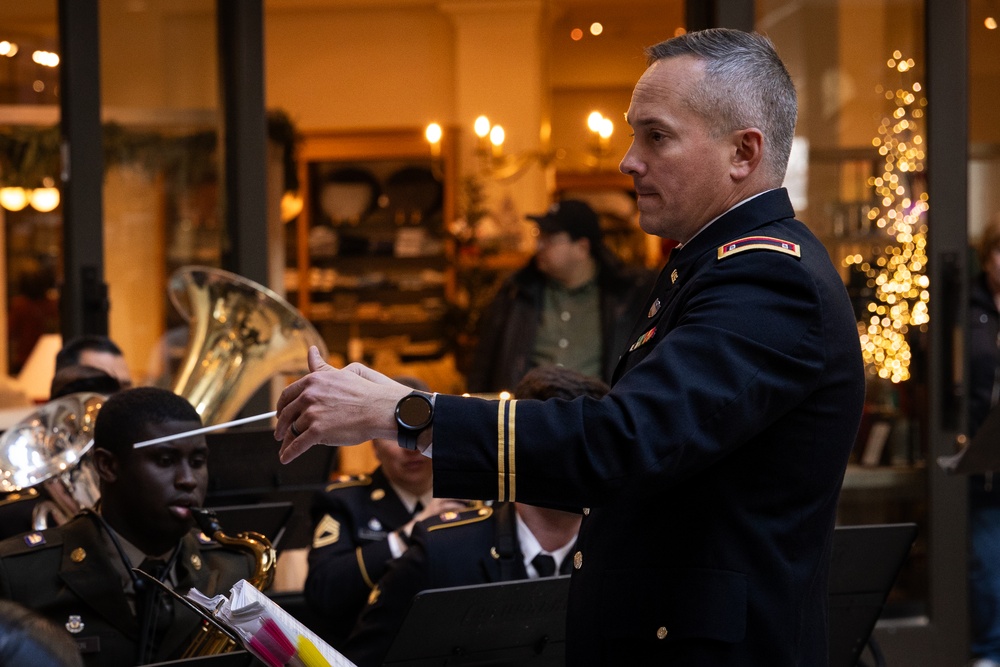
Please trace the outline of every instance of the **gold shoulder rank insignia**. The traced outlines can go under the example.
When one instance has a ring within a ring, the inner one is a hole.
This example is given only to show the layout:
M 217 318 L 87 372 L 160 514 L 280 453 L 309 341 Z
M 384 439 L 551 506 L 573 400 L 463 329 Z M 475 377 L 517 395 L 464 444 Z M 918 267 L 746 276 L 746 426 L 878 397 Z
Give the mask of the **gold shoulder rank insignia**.
M 452 511 L 439 515 L 438 519 L 440 522 L 427 528 L 428 531 L 432 531 L 469 524 L 485 520 L 491 516 L 494 511 L 490 506 L 456 512 Z
M 371 477 L 362 473 L 361 475 L 340 475 L 334 478 L 324 489 L 328 492 L 337 489 L 355 486 L 366 486 L 372 483 Z
M 336 543 L 339 539 L 341 531 L 341 524 L 329 515 L 325 515 L 314 530 L 313 548 L 321 548 Z
M 790 255 L 796 257 L 801 257 L 800 246 L 792 242 L 772 237 L 762 236 L 749 236 L 729 242 L 719 247 L 717 258 L 721 259 L 748 250 L 770 250 Z

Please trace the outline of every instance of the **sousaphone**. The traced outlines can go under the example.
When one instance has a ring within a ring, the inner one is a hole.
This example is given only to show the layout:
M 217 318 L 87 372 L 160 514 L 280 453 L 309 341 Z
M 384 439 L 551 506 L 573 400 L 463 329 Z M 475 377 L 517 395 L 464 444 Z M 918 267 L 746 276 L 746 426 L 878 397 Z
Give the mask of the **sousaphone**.
M 168 293 L 175 307 L 190 323 L 187 349 L 172 390 L 190 400 L 207 426 L 231 420 L 263 384 L 279 373 L 306 373 L 308 348 L 314 344 L 325 357 L 327 353 L 325 343 L 313 326 L 297 309 L 276 293 L 244 277 L 219 269 L 202 266 L 188 266 L 177 270 L 169 280 Z

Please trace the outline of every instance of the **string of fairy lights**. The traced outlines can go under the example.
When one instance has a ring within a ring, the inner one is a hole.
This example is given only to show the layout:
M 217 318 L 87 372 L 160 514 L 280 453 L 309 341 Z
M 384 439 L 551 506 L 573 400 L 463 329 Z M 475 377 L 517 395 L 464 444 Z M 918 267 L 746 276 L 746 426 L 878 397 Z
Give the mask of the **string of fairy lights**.
M 867 306 L 868 319 L 859 321 L 858 327 L 865 365 L 869 372 L 893 383 L 905 382 L 910 376 L 911 349 L 906 336 L 914 329 L 925 330 L 929 319 L 929 279 L 927 275 L 927 233 L 926 216 L 929 206 L 924 181 L 920 176 L 925 169 L 925 146 L 921 128 L 927 103 L 920 82 L 902 83 L 914 67 L 914 61 L 895 51 L 886 66 L 899 73 L 901 82 L 896 89 L 879 89 L 896 106 L 890 117 L 883 118 L 872 144 L 884 158 L 881 175 L 869 178 L 868 184 L 877 196 L 879 202 L 868 211 L 868 219 L 887 236 L 884 246 L 876 247 L 871 261 L 858 254 L 847 256 L 843 263 L 864 273 L 874 298 Z

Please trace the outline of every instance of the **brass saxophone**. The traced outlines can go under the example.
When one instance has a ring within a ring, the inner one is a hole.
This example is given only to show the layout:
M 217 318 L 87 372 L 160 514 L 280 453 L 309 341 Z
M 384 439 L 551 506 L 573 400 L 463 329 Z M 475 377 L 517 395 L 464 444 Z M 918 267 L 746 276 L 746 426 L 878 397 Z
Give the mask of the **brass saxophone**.
M 249 531 L 230 536 L 222 531 L 217 515 L 211 509 L 199 508 L 191 508 L 199 529 L 221 544 L 247 552 L 253 556 L 255 564 L 254 572 L 247 581 L 256 588 L 263 591 L 270 586 L 274 579 L 277 556 L 275 550 L 267 537 L 257 532 Z M 181 658 L 188 658 L 226 653 L 243 648 L 230 637 L 204 620 L 202 625 L 190 642 Z

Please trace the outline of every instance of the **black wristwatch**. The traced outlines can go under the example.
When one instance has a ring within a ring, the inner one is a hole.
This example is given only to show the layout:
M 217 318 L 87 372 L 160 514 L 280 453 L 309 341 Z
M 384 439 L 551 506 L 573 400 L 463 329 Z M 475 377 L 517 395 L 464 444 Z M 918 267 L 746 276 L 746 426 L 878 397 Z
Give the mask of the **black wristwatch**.
M 433 420 L 433 395 L 419 391 L 414 391 L 399 400 L 395 409 L 395 416 L 398 427 L 398 444 L 405 449 L 412 450 L 417 450 L 417 439 L 421 432 L 430 426 Z

